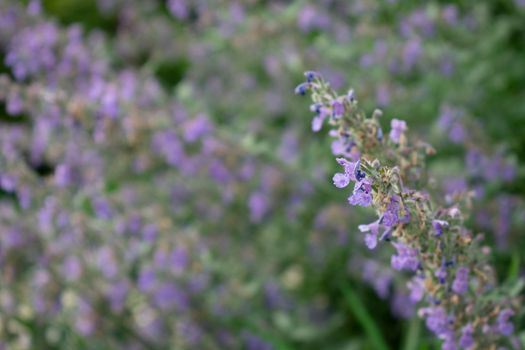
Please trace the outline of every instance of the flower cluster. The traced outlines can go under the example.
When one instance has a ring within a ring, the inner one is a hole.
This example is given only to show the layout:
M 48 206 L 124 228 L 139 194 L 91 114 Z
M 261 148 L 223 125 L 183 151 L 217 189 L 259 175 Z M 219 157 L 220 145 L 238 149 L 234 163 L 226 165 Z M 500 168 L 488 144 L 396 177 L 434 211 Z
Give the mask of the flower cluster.
M 370 249 L 376 248 L 378 236 L 385 241 L 390 241 L 397 251 L 391 258 L 391 266 L 396 270 L 403 270 L 415 273 L 414 281 L 408 284 L 414 299 L 422 300 L 431 305 L 419 309 L 419 315 L 425 319 L 428 329 L 443 341 L 442 349 L 447 350 L 476 346 L 486 348 L 495 344 L 505 344 L 512 333 L 512 324 L 509 320 L 516 305 L 510 296 L 495 298 L 490 296 L 504 295 L 506 289 L 497 287 L 493 268 L 487 261 L 487 249 L 480 246 L 480 236 L 476 236 L 463 224 L 467 213 L 461 202 L 438 200 L 425 186 L 430 180 L 424 171 L 425 157 L 435 152 L 430 146 L 422 142 L 412 144 L 406 135 L 407 125 L 403 120 L 392 119 L 389 139 L 383 139 L 379 119 L 382 113 L 377 110 L 368 118 L 360 109 L 352 91 L 351 96 L 338 96 L 319 74 L 306 73 L 308 81 L 299 86 L 307 88 L 318 110 L 327 109 L 330 116 L 328 122 L 332 127 L 330 134 L 339 138 L 340 142 L 350 143 L 358 149 L 360 159 L 353 161 L 338 157 L 337 162 L 343 166 L 346 172 L 334 175 L 334 184 L 339 188 L 347 186 L 350 181 L 355 181 L 355 187 L 349 199 L 350 204 L 366 207 L 372 206 L 380 217 L 372 224 L 359 226 L 359 230 L 366 233 L 365 242 Z M 344 106 L 344 111 L 335 112 L 335 104 Z

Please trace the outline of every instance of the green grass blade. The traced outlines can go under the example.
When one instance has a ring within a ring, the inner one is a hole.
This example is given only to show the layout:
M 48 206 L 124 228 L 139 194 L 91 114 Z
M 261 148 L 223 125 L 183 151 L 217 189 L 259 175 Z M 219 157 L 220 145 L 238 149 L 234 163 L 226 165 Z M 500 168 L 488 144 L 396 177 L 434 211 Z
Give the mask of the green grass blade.
M 377 325 L 365 307 L 362 301 L 359 297 L 350 287 L 346 286 L 341 286 L 341 289 L 344 295 L 346 301 L 353 314 L 361 325 L 362 326 L 372 345 L 375 350 L 388 350 L 389 348 L 386 343 Z
M 414 317 L 409 323 L 409 327 L 404 340 L 402 349 L 405 350 L 417 350 L 419 345 L 419 341 L 421 324 L 420 319 L 416 317 Z

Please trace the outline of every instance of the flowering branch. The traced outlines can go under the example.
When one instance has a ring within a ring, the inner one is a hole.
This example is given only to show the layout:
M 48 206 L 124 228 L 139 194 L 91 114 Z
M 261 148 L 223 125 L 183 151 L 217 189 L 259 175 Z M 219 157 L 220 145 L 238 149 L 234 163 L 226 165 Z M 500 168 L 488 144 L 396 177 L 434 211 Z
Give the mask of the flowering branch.
M 390 242 L 396 251 L 391 257 L 391 266 L 396 270 L 415 273 L 408 284 L 413 302 L 425 301 L 426 306 L 419 309 L 419 315 L 425 319 L 427 327 L 443 342 L 443 350 L 480 348 L 495 349 L 497 345 L 507 344 L 515 329 L 510 319 L 514 314 L 516 300 L 504 287 L 498 287 L 493 267 L 487 262 L 490 249 L 481 246 L 482 235 L 474 235 L 464 224 L 470 195 L 465 195 L 453 203 L 438 200 L 439 196 L 431 192 L 432 182 L 425 170 L 426 157 L 435 153 L 431 146 L 422 142 L 411 143 L 406 136 L 407 126 L 405 121 L 393 119 L 388 137 L 384 137 L 379 120 L 383 112 L 376 110 L 369 118 L 359 108 L 352 89 L 344 96 L 337 95 L 317 72 L 305 72 L 307 80 L 296 88 L 295 93 L 302 95 L 310 92 L 313 103 L 310 108 L 316 115 L 312 122 L 312 130 L 318 132 L 326 122 L 332 127 L 329 133 L 333 138 L 332 151 L 344 171 L 333 176 L 335 187 L 344 188 L 354 181 L 354 188 L 348 200 L 351 205 L 374 208 L 379 218 L 371 224 L 359 225 L 359 230 L 365 234 L 365 243 L 369 249 L 375 249 L 380 241 Z M 517 343 L 516 339 L 511 338 L 510 342 Z

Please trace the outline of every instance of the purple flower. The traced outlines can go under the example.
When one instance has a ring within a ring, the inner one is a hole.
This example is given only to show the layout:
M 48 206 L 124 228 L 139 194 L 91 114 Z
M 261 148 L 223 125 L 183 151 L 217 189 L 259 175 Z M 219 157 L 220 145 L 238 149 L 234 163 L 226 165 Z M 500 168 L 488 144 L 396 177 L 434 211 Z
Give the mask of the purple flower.
M 212 128 L 211 122 L 209 120 L 205 115 L 200 115 L 195 118 L 185 123 L 183 127 L 184 131 L 184 138 L 186 142 L 193 143 L 195 142 L 207 134 L 211 132 Z
M 267 196 L 261 191 L 256 191 L 251 194 L 248 201 L 248 205 L 250 212 L 250 220 L 254 223 L 259 223 L 263 218 L 269 210 L 270 206 Z
M 450 226 L 448 225 L 450 224 L 446 221 L 440 220 L 432 220 L 432 225 L 435 231 L 435 235 L 438 237 L 442 235 L 443 233 L 443 228 Z
M 9 115 L 14 116 L 20 114 L 23 110 L 23 102 L 19 93 L 15 92 L 11 92 L 8 96 L 6 103 L 6 111 Z
M 187 310 L 190 302 L 189 297 L 185 291 L 175 284 L 166 282 L 160 285 L 158 289 L 155 292 L 154 296 L 154 300 L 157 305 L 162 308 L 170 308 L 175 307 L 177 310 L 182 312 Z
M 497 323 L 496 327 L 499 333 L 500 333 L 505 336 L 509 336 L 513 333 L 514 329 L 514 325 L 510 322 L 509 323 L 509 318 L 514 315 L 514 314 L 513 310 L 507 308 L 507 309 L 502 310 L 499 314 L 497 318 Z
M 466 326 L 462 328 L 462 332 L 461 336 L 459 340 L 459 346 L 466 349 L 474 345 L 473 332 L 474 330 L 472 325 L 471 324 L 467 324 Z
M 322 125 L 328 114 L 328 109 L 321 107 L 319 111 L 319 114 L 315 116 L 312 120 L 312 131 L 317 132 L 321 130 L 322 126 Z
M 334 185 L 338 188 L 343 188 L 347 186 L 350 182 L 350 177 L 345 173 L 336 173 L 333 177 L 333 181 Z
M 465 293 L 468 289 L 468 283 L 469 269 L 465 267 L 460 267 L 457 271 L 452 286 L 452 290 L 456 293 L 461 294 Z
M 320 75 L 316 72 L 312 71 L 306 71 L 304 74 L 304 76 L 307 78 L 307 82 L 311 82 Z
M 188 254 L 186 250 L 183 246 L 179 246 L 171 252 L 170 259 L 170 266 L 172 270 L 176 273 L 180 273 L 184 271 L 187 267 L 189 262 L 189 259 Z
M 425 317 L 425 321 L 427 328 L 440 338 L 445 338 L 448 334 L 450 332 L 449 328 L 449 318 L 446 313 L 444 308 L 439 306 L 434 307 L 428 307 L 419 310 L 419 315 Z
M 393 244 L 397 250 L 397 255 L 393 255 L 391 258 L 391 265 L 394 269 L 399 270 L 403 270 L 416 271 L 419 265 L 418 254 L 417 250 L 406 245 L 402 243 L 393 243 Z
M 190 10 L 189 12 L 188 3 L 184 0 L 168 0 L 167 5 L 168 9 L 173 16 L 181 20 L 182 20 L 186 19 L 189 15 Z
M 359 225 L 358 228 L 361 232 L 366 233 L 365 238 L 365 243 L 369 249 L 373 249 L 377 246 L 378 236 L 379 227 L 379 223 L 380 222 L 376 221 L 372 223 L 367 225 Z
M 440 284 L 445 284 L 447 275 L 447 273 L 445 264 L 441 264 L 443 265 L 438 269 L 436 270 L 434 274 L 438 279 Z
M 372 197 L 372 191 L 371 180 L 366 178 L 360 182 L 356 182 L 353 193 L 348 199 L 349 203 L 352 205 L 357 205 L 365 207 L 370 206 L 372 203 L 373 198 Z
M 423 297 L 425 292 L 424 285 L 424 279 L 418 276 L 413 277 L 407 284 L 407 288 L 408 287 L 410 291 L 410 295 L 409 296 L 411 301 L 415 303 L 419 302 Z
M 310 88 L 311 84 L 307 82 L 303 83 L 302 83 L 297 86 L 294 91 L 296 95 L 297 94 L 303 96 L 305 95 L 307 90 Z
M 340 165 L 344 167 L 345 173 L 349 178 L 349 180 L 353 181 L 357 181 L 357 180 L 355 176 L 355 171 L 357 164 L 358 163 L 349 161 L 344 158 L 337 158 L 336 160 Z
M 332 104 L 332 116 L 337 119 L 341 117 L 344 113 L 344 106 L 341 102 L 337 101 L 334 101 Z
M 405 121 L 396 119 L 392 119 L 391 124 L 391 130 L 389 136 L 393 143 L 399 144 L 401 135 L 407 130 L 407 126 Z
M 399 197 L 397 196 L 392 196 L 390 200 L 390 203 L 388 204 L 386 209 L 382 216 L 381 221 L 382 224 L 386 227 L 392 227 L 396 225 L 399 221 L 399 215 L 398 217 L 399 207 Z

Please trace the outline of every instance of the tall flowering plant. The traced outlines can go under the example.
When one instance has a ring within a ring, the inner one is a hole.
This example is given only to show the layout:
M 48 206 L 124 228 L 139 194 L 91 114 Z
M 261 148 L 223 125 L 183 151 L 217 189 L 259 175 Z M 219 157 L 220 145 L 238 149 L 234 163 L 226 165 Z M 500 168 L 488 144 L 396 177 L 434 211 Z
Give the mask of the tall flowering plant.
M 441 339 L 443 350 L 480 348 L 494 349 L 503 344 L 519 347 L 518 340 L 512 337 L 514 328 L 511 318 L 515 315 L 517 308 L 516 288 L 498 285 L 493 266 L 489 263 L 490 249 L 482 245 L 482 235 L 477 235 L 464 225 L 468 215 L 470 195 L 465 194 L 456 198 L 443 200 L 438 197 L 432 178 L 425 168 L 426 158 L 434 154 L 434 149 L 427 143 L 420 141 L 413 142 L 406 136 L 407 126 L 404 120 L 392 119 L 390 132 L 385 136 L 380 124 L 381 110 L 375 110 L 370 118 L 360 109 L 352 89 L 345 95 L 338 95 L 319 73 L 309 71 L 305 73 L 307 81 L 297 86 L 295 93 L 302 95 L 310 93 L 313 103 L 310 108 L 315 114 L 312 123 L 312 131 L 319 131 L 327 123 L 330 127 L 329 135 L 333 137 L 332 151 L 343 170 L 333 176 L 334 185 L 342 189 L 354 184 L 348 200 L 350 205 L 374 208 L 378 219 L 372 223 L 359 225 L 358 229 L 364 234 L 365 243 L 369 249 L 375 249 L 382 243 L 393 247 L 390 263 L 394 270 L 411 272 L 411 278 L 407 283 L 412 301 L 421 303 L 417 314 L 424 319 L 428 329 Z

